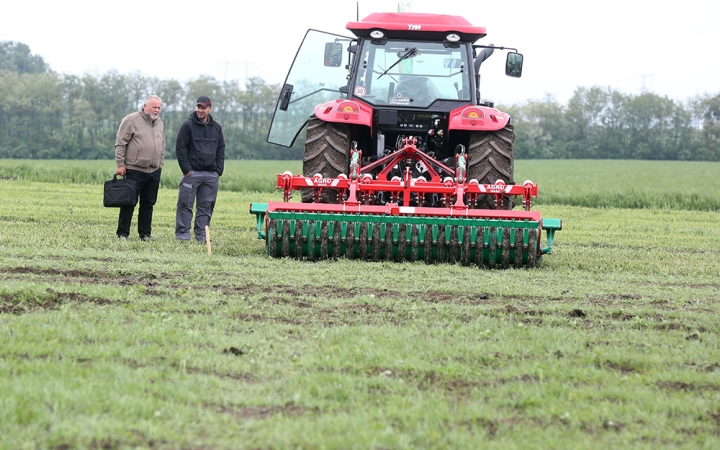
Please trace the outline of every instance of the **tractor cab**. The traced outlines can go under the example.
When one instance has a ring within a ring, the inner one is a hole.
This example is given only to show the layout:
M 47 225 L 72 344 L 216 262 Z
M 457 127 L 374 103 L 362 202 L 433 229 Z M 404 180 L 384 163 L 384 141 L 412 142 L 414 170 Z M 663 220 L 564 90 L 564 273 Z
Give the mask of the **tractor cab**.
M 326 121 L 344 122 L 366 128 L 364 136 L 358 136 L 367 153 L 382 155 L 386 149 L 376 147 L 378 137 L 388 138 L 391 145 L 399 136 L 429 132 L 432 121 L 441 117 L 444 124 L 452 111 L 464 105 L 481 105 L 479 89 L 479 65 L 493 53 L 493 45 L 474 45 L 475 41 L 485 36 L 485 28 L 473 26 L 462 17 L 426 14 L 400 13 L 373 13 L 361 21 L 348 23 L 347 28 L 356 36 L 348 37 L 308 29 L 281 91 L 267 137 L 268 142 L 287 147 L 291 147 L 312 113 Z M 507 76 L 519 77 L 522 72 L 522 54 L 508 53 L 506 71 Z M 453 149 L 445 148 L 444 157 L 452 156 Z M 326 113 L 332 111 L 349 113 L 339 116 Z

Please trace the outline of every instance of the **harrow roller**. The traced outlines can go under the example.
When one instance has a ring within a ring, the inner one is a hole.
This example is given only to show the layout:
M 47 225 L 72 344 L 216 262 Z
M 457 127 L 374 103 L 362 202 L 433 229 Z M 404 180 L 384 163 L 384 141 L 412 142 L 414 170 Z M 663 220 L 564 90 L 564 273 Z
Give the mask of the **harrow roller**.
M 287 257 L 315 261 L 341 257 L 372 261 L 424 261 L 428 263 L 449 262 L 490 268 L 535 267 L 541 251 L 539 236 L 542 229 L 540 221 L 527 220 L 476 218 L 451 218 L 323 213 L 276 211 L 267 213 L 266 237 L 268 255 L 275 257 Z

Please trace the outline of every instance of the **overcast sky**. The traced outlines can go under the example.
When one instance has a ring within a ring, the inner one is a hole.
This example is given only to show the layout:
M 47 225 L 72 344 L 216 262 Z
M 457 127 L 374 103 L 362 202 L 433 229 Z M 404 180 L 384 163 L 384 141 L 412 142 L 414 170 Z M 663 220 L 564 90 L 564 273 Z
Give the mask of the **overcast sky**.
M 397 11 L 398 0 L 269 0 L 253 2 L 246 0 L 213 0 L 205 2 L 186 2 L 174 0 L 126 0 L 107 2 L 95 0 L 22 0 L 3 3 L 0 39 L 28 43 L 33 54 L 41 55 L 54 71 L 68 74 L 103 73 L 113 69 L 123 73 L 141 72 L 145 75 L 184 82 L 208 74 L 222 81 L 258 76 L 270 83 L 281 83 L 308 28 L 350 36 L 345 23 L 358 19 L 372 12 Z M 716 23 L 720 14 L 720 0 L 686 0 L 678 3 L 653 0 L 606 0 L 598 3 L 573 0 L 512 0 L 508 1 L 466 0 L 418 0 L 402 2 L 413 12 L 462 15 L 474 25 L 486 27 L 488 35 L 477 43 L 514 47 L 526 56 L 522 79 L 504 77 L 504 52 L 497 52 L 483 65 L 482 96 L 502 104 L 518 103 L 551 95 L 565 104 L 577 87 L 605 86 L 630 94 L 639 94 L 643 89 L 682 101 L 703 93 L 720 94 L 720 27 Z

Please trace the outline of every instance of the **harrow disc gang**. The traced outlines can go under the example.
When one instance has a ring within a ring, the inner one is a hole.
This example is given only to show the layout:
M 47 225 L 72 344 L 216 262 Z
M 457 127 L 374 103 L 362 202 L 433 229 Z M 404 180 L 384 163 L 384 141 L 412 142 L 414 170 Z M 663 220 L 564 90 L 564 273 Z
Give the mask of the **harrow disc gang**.
M 268 255 L 275 257 L 290 257 L 299 259 L 318 260 L 343 257 L 371 261 L 423 261 L 427 263 L 448 262 L 489 268 L 534 267 L 543 253 L 540 246 L 541 222 L 530 220 L 404 216 L 294 212 L 268 212 L 266 234 Z

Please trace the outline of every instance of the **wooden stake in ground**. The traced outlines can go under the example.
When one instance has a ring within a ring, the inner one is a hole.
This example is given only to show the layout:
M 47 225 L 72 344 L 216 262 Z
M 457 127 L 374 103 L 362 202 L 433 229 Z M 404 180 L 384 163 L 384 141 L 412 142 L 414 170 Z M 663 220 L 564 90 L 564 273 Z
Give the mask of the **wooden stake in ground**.
M 210 257 L 211 254 L 211 250 L 210 231 L 209 226 L 205 226 L 206 240 L 206 242 L 207 252 Z

